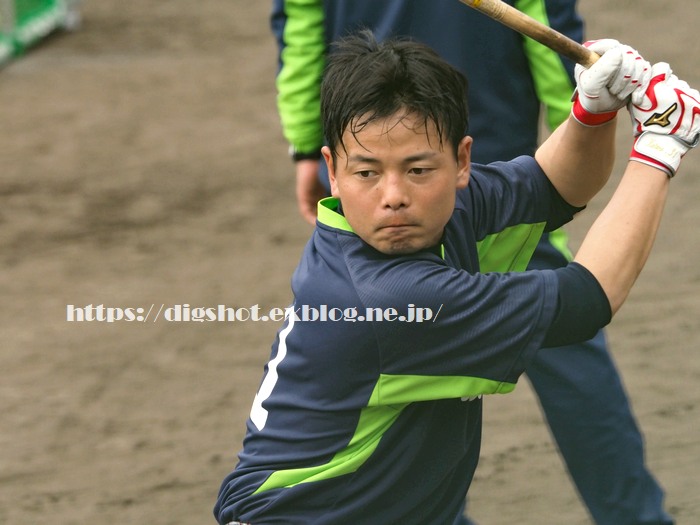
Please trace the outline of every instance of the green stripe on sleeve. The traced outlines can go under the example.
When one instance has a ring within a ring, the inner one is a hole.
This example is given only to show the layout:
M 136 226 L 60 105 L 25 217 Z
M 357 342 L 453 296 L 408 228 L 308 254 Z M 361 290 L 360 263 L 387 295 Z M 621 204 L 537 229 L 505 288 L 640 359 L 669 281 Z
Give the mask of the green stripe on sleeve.
M 538 97 L 545 107 L 547 125 L 551 131 L 569 117 L 571 106 L 571 97 L 574 87 L 557 53 L 528 37 L 524 37 L 525 41 L 524 47 L 529 63 Z M 516 8 L 542 23 L 549 26 L 544 0 L 519 0 L 514 3 Z
M 277 102 L 284 138 L 299 151 L 304 152 L 314 151 L 323 145 L 323 135 L 320 112 L 320 81 L 325 63 L 326 44 L 325 39 L 323 4 L 318 0 L 288 0 L 284 3 L 287 20 L 283 35 L 284 47 L 281 53 L 282 66 L 276 80 L 278 93 Z

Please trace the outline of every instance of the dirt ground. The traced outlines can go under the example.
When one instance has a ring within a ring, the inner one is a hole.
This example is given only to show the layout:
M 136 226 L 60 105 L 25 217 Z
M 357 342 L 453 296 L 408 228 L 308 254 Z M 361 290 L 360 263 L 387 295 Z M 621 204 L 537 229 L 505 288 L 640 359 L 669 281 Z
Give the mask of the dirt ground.
M 290 299 L 289 280 L 310 230 L 295 211 L 292 171 L 274 105 L 275 50 L 266 19 L 269 2 L 207 0 L 86 2 L 83 6 L 84 26 L 77 32 L 52 38 L 0 71 L 0 315 L 2 322 L 0 401 L 0 523 L 13 525 L 121 523 L 158 525 L 214 523 L 211 511 L 221 479 L 234 466 L 248 412 L 277 326 L 273 323 L 209 323 L 152 321 L 161 305 L 284 307 Z M 656 249 L 630 298 L 607 332 L 646 440 L 649 464 L 667 492 L 667 506 L 681 524 L 700 523 L 700 385 L 700 267 L 694 258 L 700 251 L 700 153 L 692 152 L 675 181 Z M 487 398 L 482 458 L 470 496 L 471 515 L 481 524 L 590 524 L 558 456 L 525 378 L 512 395 Z M 694 0 L 672 2 L 580 0 L 590 37 L 613 36 L 636 47 L 651 60 L 669 60 L 679 75 L 700 86 L 700 13 Z M 67 322 L 67 305 L 97 305 L 154 309 L 146 322 Z M 571 227 L 575 245 L 607 196 L 605 191 Z M 629 148 L 628 128 L 622 125 L 620 153 L 623 159 Z

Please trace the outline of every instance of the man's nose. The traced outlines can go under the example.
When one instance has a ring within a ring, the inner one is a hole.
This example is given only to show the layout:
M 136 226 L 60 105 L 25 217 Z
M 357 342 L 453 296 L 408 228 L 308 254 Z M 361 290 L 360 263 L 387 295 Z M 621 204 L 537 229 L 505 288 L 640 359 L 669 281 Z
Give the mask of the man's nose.
M 401 174 L 395 173 L 388 173 L 384 175 L 380 188 L 382 192 L 382 203 L 384 207 L 396 210 L 410 205 L 410 193 L 407 180 Z

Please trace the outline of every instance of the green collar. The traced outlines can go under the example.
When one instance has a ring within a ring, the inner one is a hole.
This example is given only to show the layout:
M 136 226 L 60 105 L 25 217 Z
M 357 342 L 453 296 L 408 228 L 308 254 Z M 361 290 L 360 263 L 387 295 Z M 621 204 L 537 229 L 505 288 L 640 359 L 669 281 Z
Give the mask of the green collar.
M 337 212 L 340 203 L 339 199 L 332 197 L 328 197 L 318 201 L 317 216 L 319 223 L 338 229 L 349 232 L 354 233 L 344 216 Z

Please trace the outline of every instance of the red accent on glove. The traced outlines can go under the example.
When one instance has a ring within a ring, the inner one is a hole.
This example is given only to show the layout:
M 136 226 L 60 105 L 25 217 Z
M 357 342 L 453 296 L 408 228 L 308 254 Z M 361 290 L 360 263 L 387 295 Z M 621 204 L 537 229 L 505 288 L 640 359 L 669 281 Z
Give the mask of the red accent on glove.
M 655 87 L 658 83 L 666 80 L 666 75 L 665 73 L 651 78 L 651 79 L 645 93 L 646 97 L 648 98 L 651 105 L 648 111 L 654 111 L 658 106 L 658 102 L 655 90 Z M 643 123 L 640 121 L 633 118 L 634 127 L 633 132 L 635 136 L 641 134 L 643 130 L 642 127 Z M 680 120 L 676 127 L 676 130 L 679 125 Z
M 577 121 L 586 126 L 593 127 L 602 125 L 614 119 L 617 115 L 617 111 L 614 111 L 602 113 L 591 113 L 584 108 L 580 102 L 578 92 L 575 92 L 573 99 L 572 114 Z

